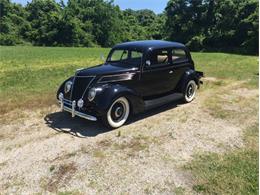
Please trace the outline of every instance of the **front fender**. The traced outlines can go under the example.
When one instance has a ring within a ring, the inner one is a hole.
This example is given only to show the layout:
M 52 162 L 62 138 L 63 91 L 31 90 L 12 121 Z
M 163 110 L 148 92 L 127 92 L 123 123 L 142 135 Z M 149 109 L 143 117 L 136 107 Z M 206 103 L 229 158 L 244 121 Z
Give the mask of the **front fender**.
M 97 110 L 98 115 L 102 115 L 106 113 L 110 107 L 112 105 L 113 101 L 122 96 L 126 97 L 129 101 L 132 113 L 136 113 L 141 112 L 144 110 L 144 103 L 141 97 L 132 89 L 122 85 L 118 84 L 105 84 L 100 86 L 96 86 L 97 91 L 95 99 L 93 101 Z
M 56 98 L 59 99 L 58 97 L 60 92 L 64 93 L 64 89 L 63 91 L 65 83 L 68 81 L 73 79 L 73 76 L 70 77 L 64 81 L 63 82 L 59 87 L 56 94 Z

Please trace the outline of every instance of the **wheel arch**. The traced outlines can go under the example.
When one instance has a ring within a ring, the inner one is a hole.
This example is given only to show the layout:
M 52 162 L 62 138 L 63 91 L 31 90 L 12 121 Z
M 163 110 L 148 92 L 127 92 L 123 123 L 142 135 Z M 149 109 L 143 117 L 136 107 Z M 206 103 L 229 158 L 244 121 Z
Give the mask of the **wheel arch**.
M 186 70 L 182 76 L 182 77 L 179 82 L 177 87 L 177 91 L 178 91 L 182 93 L 184 92 L 185 88 L 186 85 L 189 80 L 194 80 L 198 87 L 199 89 L 200 83 L 199 78 L 195 70 L 191 69 L 187 69 L 189 70 Z
M 105 114 L 116 99 L 120 97 L 124 97 L 128 100 L 130 108 L 130 112 L 134 114 L 141 112 L 144 108 L 144 103 L 142 98 L 135 91 L 128 87 L 123 85 L 117 84 L 109 84 L 107 85 L 102 87 L 102 91 L 96 94 L 95 103 L 96 107 L 101 115 Z

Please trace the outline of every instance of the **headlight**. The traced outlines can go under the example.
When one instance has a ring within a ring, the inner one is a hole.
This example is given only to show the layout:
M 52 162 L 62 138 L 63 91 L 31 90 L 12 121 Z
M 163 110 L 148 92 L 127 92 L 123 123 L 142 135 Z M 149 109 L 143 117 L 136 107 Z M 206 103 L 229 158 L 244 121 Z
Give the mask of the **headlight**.
M 65 84 L 64 88 L 64 92 L 67 93 L 71 90 L 72 85 L 72 81 L 67 81 Z
M 60 101 L 62 101 L 64 96 L 63 97 L 63 93 L 59 93 L 59 96 L 58 97 Z
M 77 103 L 77 106 L 80 108 L 82 108 L 84 104 L 84 101 L 81 99 L 79 99 Z
M 95 88 L 91 88 L 88 93 L 88 100 L 91 101 L 95 98 L 96 94 L 96 89 Z

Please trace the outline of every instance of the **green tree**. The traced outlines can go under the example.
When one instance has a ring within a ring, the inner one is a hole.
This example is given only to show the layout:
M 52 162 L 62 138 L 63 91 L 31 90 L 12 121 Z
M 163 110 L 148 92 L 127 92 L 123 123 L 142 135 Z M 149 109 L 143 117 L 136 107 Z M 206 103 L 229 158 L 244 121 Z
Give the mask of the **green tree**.
M 220 1 L 214 0 L 170 0 L 167 5 L 166 12 L 165 34 L 168 40 L 174 40 L 186 43 L 192 50 L 213 49 L 228 51 L 235 50 L 246 53 L 258 53 L 258 1 L 254 0 L 224 0 Z
M 59 4 L 54 0 L 33 0 L 24 7 L 18 4 L 13 3 L 8 0 L 0 0 L 0 45 L 8 45 L 23 44 L 30 41 L 33 45 L 64 46 L 97 46 L 110 47 L 117 43 L 124 41 L 142 40 L 149 39 L 165 39 L 182 42 L 188 45 L 191 50 L 215 50 L 230 51 L 234 50 L 238 52 L 249 53 L 258 53 L 258 41 L 259 27 L 258 14 L 259 5 L 257 0 L 224 0 L 220 1 L 214 0 L 169 0 L 167 6 L 162 14 L 156 15 L 153 11 L 146 9 L 136 11 L 129 9 L 123 11 L 110 0 L 68 0 L 67 5 L 61 0 Z
M 84 30 L 90 33 L 94 36 L 97 43 L 102 46 L 107 47 L 113 45 L 121 40 L 121 25 L 122 23 L 120 19 L 120 11 L 119 7 L 113 5 L 112 2 L 108 2 L 101 0 L 83 1 L 85 0 L 69 0 L 67 9 L 69 14 L 79 19 L 83 25 Z
M 30 30 L 30 25 L 28 21 L 26 19 L 27 14 L 25 10 L 21 5 L 12 3 L 8 0 L 0 0 L 0 45 L 13 45 L 21 43 L 23 43 L 26 38 L 27 38 L 27 34 Z
M 26 8 L 29 14 L 28 17 L 28 21 L 30 22 L 32 29 L 29 34 L 29 37 L 33 44 L 38 45 L 45 45 L 49 46 L 57 44 L 55 38 L 57 35 L 59 31 L 58 27 L 59 25 L 61 13 L 61 6 L 53 0 L 32 0 L 32 2 L 27 5 Z

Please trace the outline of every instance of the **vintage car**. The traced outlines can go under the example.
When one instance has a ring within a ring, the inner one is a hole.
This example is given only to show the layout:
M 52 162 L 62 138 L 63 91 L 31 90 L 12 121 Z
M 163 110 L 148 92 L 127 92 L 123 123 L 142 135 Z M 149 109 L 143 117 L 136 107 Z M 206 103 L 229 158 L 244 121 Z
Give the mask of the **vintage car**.
M 75 75 L 65 80 L 58 90 L 57 94 L 57 98 L 61 106 L 61 110 L 66 111 L 71 113 L 72 117 L 77 116 L 93 121 L 102 120 L 108 126 L 112 128 L 117 128 L 123 125 L 127 120 L 131 114 L 135 114 L 143 111 L 154 102 L 157 102 L 172 94 L 179 93 L 185 102 L 191 102 L 194 98 L 197 89 L 201 83 L 200 79 L 204 73 L 195 71 L 194 64 L 189 51 L 182 43 L 152 40 L 150 41 L 138 41 L 122 43 L 115 46 L 110 51 L 106 60 L 103 64 L 94 67 L 76 70 Z

